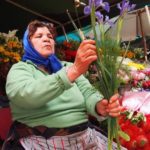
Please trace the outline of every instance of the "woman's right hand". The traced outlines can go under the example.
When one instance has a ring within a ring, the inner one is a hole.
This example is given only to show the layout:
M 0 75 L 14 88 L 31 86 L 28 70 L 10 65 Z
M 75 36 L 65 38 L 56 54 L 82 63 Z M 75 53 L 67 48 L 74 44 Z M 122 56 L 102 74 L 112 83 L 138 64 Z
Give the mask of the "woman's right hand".
M 72 83 L 77 77 L 78 77 L 82 74 L 83 74 L 87 71 L 90 64 L 97 59 L 96 49 L 95 42 L 94 40 L 84 40 L 80 45 L 77 51 L 76 57 L 73 65 L 68 68 L 67 73 L 68 77 Z

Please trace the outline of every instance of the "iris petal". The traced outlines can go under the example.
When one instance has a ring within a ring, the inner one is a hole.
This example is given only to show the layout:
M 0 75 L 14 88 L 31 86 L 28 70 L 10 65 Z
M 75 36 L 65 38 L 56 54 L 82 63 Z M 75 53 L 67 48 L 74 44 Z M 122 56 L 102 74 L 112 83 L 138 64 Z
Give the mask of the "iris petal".
M 91 7 L 90 6 L 86 6 L 85 8 L 84 6 L 84 13 L 85 15 L 89 15 L 91 12 Z
M 98 11 L 96 11 L 95 14 L 99 22 L 103 22 L 103 15 Z
M 105 2 L 103 3 L 104 5 L 103 9 L 104 7 L 104 11 L 105 9 L 108 13 L 110 11 L 110 7 L 108 2 Z

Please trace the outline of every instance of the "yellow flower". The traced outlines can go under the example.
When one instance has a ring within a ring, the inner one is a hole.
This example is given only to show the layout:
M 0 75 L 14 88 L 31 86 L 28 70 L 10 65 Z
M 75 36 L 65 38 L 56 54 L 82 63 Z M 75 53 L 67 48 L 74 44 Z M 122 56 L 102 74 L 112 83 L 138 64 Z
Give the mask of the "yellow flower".
M 1 42 L 0 43 L 4 43 L 2 44 L 0 44 L 0 63 L 4 63 L 9 61 L 14 63 L 19 61 L 21 58 L 22 53 L 23 55 L 23 49 L 21 39 L 20 41 L 16 35 L 16 31 L 18 30 L 14 30 L 12 31 L 7 34 L 0 33 L 0 41 L 3 41 Z
M 0 46 L 0 53 L 4 52 L 4 47 L 2 46 Z
M 133 67 L 134 67 L 139 70 L 143 70 L 145 68 L 144 65 L 132 62 L 130 62 L 126 65 Z
M 3 62 L 8 62 L 9 60 L 10 59 L 7 58 L 3 59 Z

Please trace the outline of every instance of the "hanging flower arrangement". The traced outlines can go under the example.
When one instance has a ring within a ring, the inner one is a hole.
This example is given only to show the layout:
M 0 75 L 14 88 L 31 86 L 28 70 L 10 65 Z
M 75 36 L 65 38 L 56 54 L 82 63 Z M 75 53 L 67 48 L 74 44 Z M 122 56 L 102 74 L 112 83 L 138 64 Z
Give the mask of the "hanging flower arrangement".
M 0 33 L 0 64 L 2 64 L 8 62 L 14 63 L 19 61 L 20 60 L 23 53 L 23 50 L 22 43 L 18 38 L 16 35 L 17 30 L 12 30 L 14 31 L 9 31 L 8 34 L 4 33 Z

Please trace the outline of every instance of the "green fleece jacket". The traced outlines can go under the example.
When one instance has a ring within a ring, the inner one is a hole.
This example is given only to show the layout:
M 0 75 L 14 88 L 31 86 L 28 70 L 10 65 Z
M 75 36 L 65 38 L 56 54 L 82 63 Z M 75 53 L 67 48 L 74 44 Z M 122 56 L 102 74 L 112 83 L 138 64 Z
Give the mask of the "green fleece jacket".
M 10 101 L 10 105 L 12 113 L 13 120 L 16 120 L 25 124 L 32 127 L 42 125 L 49 127 L 56 127 L 60 128 L 67 127 L 79 124 L 88 121 L 88 113 L 98 118 L 99 117 L 95 110 L 95 106 L 97 102 L 103 98 L 91 85 L 87 79 L 83 75 L 78 78 L 74 83 L 71 83 L 67 77 L 65 66 L 72 65 L 67 62 L 62 62 L 64 67 L 56 73 L 50 74 L 44 72 L 37 68 L 30 60 L 26 62 L 20 62 L 12 66 L 9 72 L 7 77 L 6 90 L 8 97 Z

